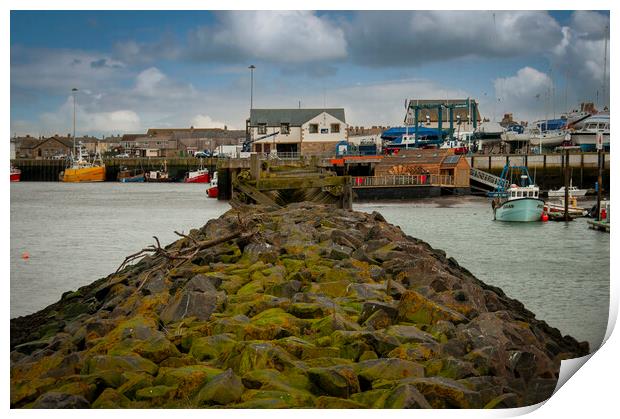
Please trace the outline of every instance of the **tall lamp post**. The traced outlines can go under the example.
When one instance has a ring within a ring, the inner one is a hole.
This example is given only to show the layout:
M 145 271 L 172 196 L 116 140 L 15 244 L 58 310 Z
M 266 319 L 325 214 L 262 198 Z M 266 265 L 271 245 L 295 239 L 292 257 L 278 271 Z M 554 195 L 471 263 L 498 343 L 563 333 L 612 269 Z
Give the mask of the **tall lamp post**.
M 76 98 L 78 90 L 77 88 L 72 88 L 73 104 L 73 151 L 75 155 L 77 155 L 76 144 Z
M 251 75 L 251 89 L 250 106 L 250 110 L 254 109 L 253 108 L 253 73 L 255 68 L 257 68 L 253 65 L 250 65 L 248 68 L 250 69 Z
M 250 69 L 251 77 L 251 81 L 250 102 L 250 118 L 249 118 L 247 123 L 246 124 L 246 143 L 250 149 L 250 150 L 243 150 L 245 151 L 249 151 L 251 150 L 251 144 L 250 146 L 251 135 L 250 131 L 251 127 L 251 112 L 253 108 L 253 74 L 255 68 L 256 68 L 253 64 L 248 67 Z

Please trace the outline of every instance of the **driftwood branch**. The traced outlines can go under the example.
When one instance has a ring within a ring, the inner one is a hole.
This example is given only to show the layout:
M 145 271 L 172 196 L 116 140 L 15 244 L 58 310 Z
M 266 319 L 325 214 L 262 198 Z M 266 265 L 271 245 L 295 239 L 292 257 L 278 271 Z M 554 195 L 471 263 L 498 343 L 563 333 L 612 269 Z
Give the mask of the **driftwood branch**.
M 256 230 L 245 234 L 240 230 L 235 232 L 212 240 L 198 241 L 192 238 L 193 245 L 175 252 L 169 251 L 161 247 L 159 239 L 154 236 L 157 245 L 152 245 L 140 251 L 128 256 L 124 260 L 115 272 L 116 274 L 126 267 L 128 263 L 147 255 L 151 254 L 156 257 L 162 257 L 166 259 L 170 262 L 178 260 L 180 262 L 172 267 L 177 267 L 186 261 L 194 258 L 200 251 L 226 242 L 238 238 L 246 239 L 256 234 Z M 148 274 L 152 273 L 149 270 Z

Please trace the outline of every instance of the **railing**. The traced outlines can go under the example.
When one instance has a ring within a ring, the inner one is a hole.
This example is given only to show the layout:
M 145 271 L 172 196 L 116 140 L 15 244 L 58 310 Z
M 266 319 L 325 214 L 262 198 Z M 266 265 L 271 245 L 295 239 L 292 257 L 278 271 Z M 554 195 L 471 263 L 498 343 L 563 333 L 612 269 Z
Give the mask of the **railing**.
M 352 187 L 382 187 L 405 186 L 454 186 L 454 180 L 452 176 L 448 175 L 439 175 L 431 174 L 423 175 L 393 175 L 381 176 L 359 177 L 352 176 Z
M 470 177 L 473 179 L 492 187 L 496 187 L 504 185 L 504 187 L 507 183 L 507 181 L 499 177 L 478 169 L 472 167 L 470 170 Z

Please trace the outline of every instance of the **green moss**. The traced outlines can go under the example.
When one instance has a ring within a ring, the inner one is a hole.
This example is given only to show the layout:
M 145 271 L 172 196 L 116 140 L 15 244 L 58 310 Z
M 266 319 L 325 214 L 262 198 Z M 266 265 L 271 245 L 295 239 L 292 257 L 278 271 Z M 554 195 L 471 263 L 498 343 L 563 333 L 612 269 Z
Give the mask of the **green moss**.
M 378 409 L 383 408 L 385 400 L 389 394 L 389 390 L 381 389 L 371 390 L 354 394 L 351 396 L 351 400 L 353 400 L 364 405 L 369 408 L 374 408 Z
M 293 259 L 289 258 L 281 258 L 280 261 L 284 266 L 287 272 L 290 274 L 297 272 L 301 270 L 306 267 L 306 264 L 304 260 Z
M 128 408 L 130 405 L 130 400 L 126 397 L 117 391 L 110 388 L 106 388 L 93 403 L 91 406 L 92 408 L 101 409 L 105 409 Z
M 204 384 L 223 372 L 221 369 L 211 367 L 204 365 L 193 365 L 177 368 L 161 368 L 158 376 L 154 379 L 153 384 L 157 386 L 160 385 L 177 388 L 176 397 L 182 399 L 188 399 L 194 396 Z
M 119 388 L 118 386 L 117 392 L 125 397 L 132 399 L 135 398 L 135 394 L 137 390 L 147 387 L 153 386 L 153 377 L 145 373 L 140 373 L 126 372 L 122 374 L 123 383 Z
M 228 354 L 234 347 L 237 342 L 229 335 L 225 334 L 213 335 L 215 336 L 200 337 L 193 340 L 191 347 L 190 354 L 195 358 L 200 361 L 214 359 L 222 359 L 228 356 Z
M 239 295 L 254 295 L 252 294 L 262 293 L 264 290 L 263 285 L 263 281 L 261 280 L 254 280 L 244 285 L 239 289 L 237 290 L 236 294 Z
M 169 340 L 162 336 L 158 336 L 141 342 L 133 348 L 133 351 L 143 357 L 156 363 L 160 363 L 164 360 L 172 356 L 180 356 L 181 354 L 177 348 Z
M 316 401 L 315 407 L 319 409 L 360 409 L 367 407 L 363 404 L 352 400 L 335 397 L 325 396 L 320 396 Z
M 136 393 L 136 399 L 150 402 L 153 406 L 160 406 L 172 399 L 176 393 L 176 387 L 167 386 L 163 385 L 148 387 L 140 389 Z

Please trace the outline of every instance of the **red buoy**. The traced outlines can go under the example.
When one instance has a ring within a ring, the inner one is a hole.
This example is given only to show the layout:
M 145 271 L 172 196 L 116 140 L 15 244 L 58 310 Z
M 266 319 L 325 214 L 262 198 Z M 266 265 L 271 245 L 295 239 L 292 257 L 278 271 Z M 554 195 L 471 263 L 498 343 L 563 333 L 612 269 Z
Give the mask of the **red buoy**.
M 21 258 L 24 260 L 28 260 L 30 257 L 29 253 L 26 251 L 22 253 Z
M 543 222 L 547 222 L 549 219 L 549 217 L 547 213 L 545 212 L 543 212 L 541 216 L 541 221 Z

